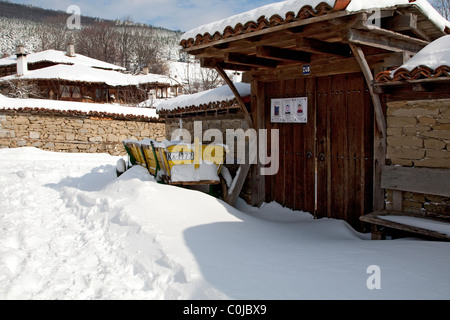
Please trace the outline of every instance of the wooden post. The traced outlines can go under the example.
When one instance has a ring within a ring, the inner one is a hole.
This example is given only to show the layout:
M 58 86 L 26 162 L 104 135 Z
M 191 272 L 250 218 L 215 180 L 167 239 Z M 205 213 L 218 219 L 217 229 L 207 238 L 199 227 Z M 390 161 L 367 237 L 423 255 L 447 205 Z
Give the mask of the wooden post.
M 222 67 L 216 64 L 215 69 L 224 80 L 230 88 L 235 96 L 244 115 L 250 129 L 253 129 L 253 122 L 251 117 L 247 109 L 243 100 L 235 86 Z M 251 167 L 250 163 L 240 164 L 240 171 L 235 187 L 230 195 L 226 199 L 227 203 L 232 206 L 236 206 L 237 201 L 244 185 Z
M 265 88 L 264 84 L 256 80 L 251 80 L 251 87 L 252 98 L 251 107 L 251 114 L 254 121 L 255 129 L 265 129 Z M 251 205 L 259 207 L 264 203 L 265 199 L 265 177 L 259 173 L 261 173 L 261 164 L 258 158 L 258 164 L 252 167 L 252 201 Z
M 383 210 L 385 207 L 385 192 L 381 185 L 381 174 L 382 166 L 384 166 L 386 161 L 387 143 L 387 125 L 379 95 L 374 90 L 373 85 L 374 77 L 362 50 L 359 46 L 351 44 L 350 46 L 358 62 L 365 77 L 375 110 L 376 128 L 374 138 L 374 187 L 373 194 L 374 198 L 373 203 L 373 209 L 377 211 Z
M 216 70 L 219 74 L 224 80 L 225 81 L 232 91 L 234 95 L 237 100 L 242 112 L 244 113 L 245 119 L 247 121 L 249 128 L 254 128 L 252 119 L 239 93 L 234 84 L 220 65 L 216 65 L 215 68 Z

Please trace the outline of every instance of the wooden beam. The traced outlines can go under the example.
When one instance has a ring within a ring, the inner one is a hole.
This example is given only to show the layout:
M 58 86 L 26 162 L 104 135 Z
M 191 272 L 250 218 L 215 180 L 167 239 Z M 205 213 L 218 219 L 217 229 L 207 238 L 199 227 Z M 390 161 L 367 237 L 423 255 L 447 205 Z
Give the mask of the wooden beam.
M 444 197 L 450 197 L 450 190 L 449 186 L 450 180 L 450 171 L 447 169 L 421 168 L 414 168 L 390 166 L 384 166 L 382 169 L 382 187 L 392 190 L 411 192 L 415 193 L 436 195 Z
M 220 65 L 216 65 L 215 69 L 227 84 L 230 88 L 234 95 L 244 115 L 245 119 L 248 124 L 249 128 L 253 128 L 253 123 L 252 119 L 242 98 L 239 92 L 233 83 L 224 70 Z
M 298 38 L 297 41 L 297 49 L 300 50 L 311 53 L 322 54 L 328 55 L 336 57 L 351 57 L 351 51 L 348 46 L 349 45 L 338 43 L 331 43 L 314 39 L 304 38 Z
M 406 13 L 404 14 L 398 15 L 386 20 L 383 26 L 386 30 L 387 29 L 397 32 L 404 31 L 409 31 L 413 29 L 417 28 L 418 16 L 411 13 Z
M 385 191 L 381 184 L 381 168 L 386 164 L 387 140 L 387 125 L 379 95 L 375 93 L 373 85 L 374 79 L 372 72 L 361 48 L 355 45 L 350 45 L 351 48 L 358 62 L 365 77 L 372 100 L 374 106 L 376 127 L 375 125 L 374 142 L 374 165 L 373 206 L 374 210 L 384 210 L 385 206 Z
M 425 47 L 429 43 L 403 35 L 378 28 L 373 28 L 373 31 L 370 32 L 352 29 L 348 30 L 344 40 L 348 41 L 351 44 L 368 46 L 394 52 L 401 52 L 403 51 L 415 54 Z M 414 40 L 422 41 L 420 43 Z
M 226 63 L 219 59 L 209 59 L 203 58 L 201 59 L 200 60 L 200 64 L 202 68 L 206 68 L 215 69 L 216 66 L 219 65 L 224 69 L 227 70 L 240 71 L 247 72 L 252 70 L 251 66 L 247 66 L 235 64 Z
M 267 46 L 257 46 L 257 56 L 261 58 L 266 58 L 278 60 L 283 61 L 293 61 L 298 62 L 307 63 L 311 61 L 311 54 L 300 51 Z
M 260 68 L 270 68 L 272 69 L 277 67 L 278 66 L 278 62 L 274 60 L 264 58 L 260 58 L 255 56 L 250 56 L 242 54 L 234 53 L 228 53 L 225 59 L 225 63 L 255 67 Z
M 359 65 L 360 65 L 362 71 L 365 77 L 373 103 L 374 103 L 375 112 L 377 125 L 379 130 L 382 135 L 382 137 L 387 138 L 386 129 L 386 121 L 379 96 L 374 91 L 373 85 L 374 77 L 368 63 L 362 50 L 359 46 L 351 45 L 351 48 Z
M 240 164 L 239 176 L 236 179 L 236 183 L 232 193 L 224 197 L 226 202 L 232 206 L 235 207 L 238 199 L 243 187 L 246 180 L 251 167 L 251 163 Z M 254 128 L 252 119 L 239 93 L 234 84 L 220 65 L 216 65 L 216 70 L 219 74 L 229 86 L 238 102 L 248 124 L 249 128 Z

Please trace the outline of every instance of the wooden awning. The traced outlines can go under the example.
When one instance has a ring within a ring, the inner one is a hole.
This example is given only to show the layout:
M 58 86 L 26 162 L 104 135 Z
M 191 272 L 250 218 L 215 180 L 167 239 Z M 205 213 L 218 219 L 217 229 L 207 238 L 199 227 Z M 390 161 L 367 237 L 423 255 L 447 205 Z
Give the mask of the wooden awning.
M 379 9 L 380 26 L 373 26 L 373 10 L 363 10 L 356 12 L 349 12 L 344 9 L 351 2 L 347 0 L 337 0 L 333 8 L 324 2 L 315 7 L 303 6 L 297 13 L 288 12 L 284 18 L 280 15 L 261 17 L 255 21 L 243 21 L 235 26 L 229 26 L 222 32 L 199 34 L 195 38 L 183 39 L 181 43 L 184 52 L 191 54 L 201 61 L 202 67 L 215 68 L 218 64 L 224 69 L 250 72 L 253 77 L 270 79 L 274 76 L 278 79 L 290 76 L 295 69 L 301 75 L 301 65 L 309 65 L 312 74 L 317 76 L 351 72 L 359 72 L 360 68 L 352 54 L 351 45 L 356 45 L 362 48 L 371 68 L 382 63 L 392 67 L 401 65 L 407 59 L 422 49 L 432 41 L 446 34 L 447 30 L 442 30 L 416 6 L 411 4 Z

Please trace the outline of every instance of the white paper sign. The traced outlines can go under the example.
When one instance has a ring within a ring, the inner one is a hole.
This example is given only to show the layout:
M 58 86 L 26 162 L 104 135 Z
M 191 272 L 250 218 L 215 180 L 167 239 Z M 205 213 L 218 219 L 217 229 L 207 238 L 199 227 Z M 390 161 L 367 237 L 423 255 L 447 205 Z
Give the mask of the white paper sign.
M 271 117 L 272 123 L 308 123 L 308 98 L 304 97 L 300 97 L 298 98 L 272 99 L 271 104 Z
M 272 100 L 271 111 L 271 115 L 272 123 L 282 123 L 283 121 L 283 114 L 282 116 L 283 108 L 283 99 L 274 99 Z

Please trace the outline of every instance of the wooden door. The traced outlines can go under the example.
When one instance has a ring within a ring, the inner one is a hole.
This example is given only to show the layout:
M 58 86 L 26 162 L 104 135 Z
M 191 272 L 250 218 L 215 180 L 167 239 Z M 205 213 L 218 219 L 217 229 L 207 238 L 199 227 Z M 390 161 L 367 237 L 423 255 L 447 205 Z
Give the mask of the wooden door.
M 308 97 L 308 124 L 272 124 L 266 117 L 266 128 L 280 129 L 280 171 L 274 176 L 266 177 L 266 202 L 275 201 L 287 207 L 312 213 L 318 218 L 326 217 L 346 220 L 356 229 L 361 230 L 362 226 L 358 218 L 372 210 L 373 177 L 373 109 L 363 76 L 358 74 L 314 78 L 306 78 L 265 83 L 266 103 L 266 114 L 270 114 L 270 101 L 275 98 Z
M 296 124 L 279 124 L 271 123 L 270 117 L 266 117 L 266 128 L 277 129 L 280 131 L 280 169 L 277 175 L 266 177 L 266 202 L 276 201 L 286 207 L 313 213 L 315 209 L 315 160 L 316 156 L 315 137 L 315 121 L 316 117 L 315 104 L 315 90 L 316 82 L 314 78 L 303 78 L 301 79 L 273 82 L 265 84 L 266 102 L 266 114 L 270 114 L 271 99 L 276 98 L 303 97 L 308 97 L 308 113 L 309 123 L 304 125 Z
M 362 73 L 329 77 L 317 78 L 316 106 L 317 114 L 317 195 L 318 200 L 316 214 L 317 218 L 326 217 L 345 220 L 359 231 L 362 227 L 359 217 L 372 210 L 373 184 L 373 131 L 374 127 L 373 108 Z

